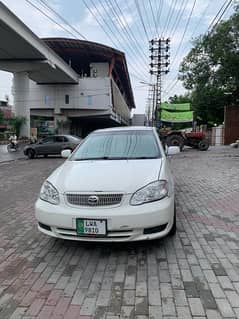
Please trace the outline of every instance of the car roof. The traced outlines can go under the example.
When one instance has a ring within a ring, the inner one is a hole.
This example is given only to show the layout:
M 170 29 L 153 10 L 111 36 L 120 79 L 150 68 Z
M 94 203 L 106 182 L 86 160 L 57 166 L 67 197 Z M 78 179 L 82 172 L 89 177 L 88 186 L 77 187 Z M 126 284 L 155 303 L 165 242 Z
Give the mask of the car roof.
M 103 129 L 99 129 L 94 131 L 94 133 L 106 132 L 123 131 L 136 131 L 134 130 L 141 131 L 152 131 L 156 128 L 152 127 L 140 126 L 126 126 L 124 127 L 115 127 Z

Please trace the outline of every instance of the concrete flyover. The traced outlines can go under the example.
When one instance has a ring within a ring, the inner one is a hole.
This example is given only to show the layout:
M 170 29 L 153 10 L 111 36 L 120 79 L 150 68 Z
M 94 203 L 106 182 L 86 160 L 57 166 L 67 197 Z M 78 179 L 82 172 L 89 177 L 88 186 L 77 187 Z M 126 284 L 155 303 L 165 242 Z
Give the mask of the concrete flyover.
M 97 43 L 75 39 L 61 38 L 52 38 L 40 39 L 0 1 L 0 38 L 4 40 L 0 42 L 0 70 L 7 71 L 14 74 L 13 87 L 15 114 L 25 116 L 28 120 L 21 132 L 21 136 L 30 136 L 30 123 L 39 123 L 38 118 L 44 118 L 45 123 L 54 123 L 55 128 L 65 126 L 68 131 L 59 133 L 70 133 L 82 136 L 96 128 L 120 125 L 130 125 L 130 110 L 135 107 L 134 99 L 125 57 L 124 53 L 113 48 Z

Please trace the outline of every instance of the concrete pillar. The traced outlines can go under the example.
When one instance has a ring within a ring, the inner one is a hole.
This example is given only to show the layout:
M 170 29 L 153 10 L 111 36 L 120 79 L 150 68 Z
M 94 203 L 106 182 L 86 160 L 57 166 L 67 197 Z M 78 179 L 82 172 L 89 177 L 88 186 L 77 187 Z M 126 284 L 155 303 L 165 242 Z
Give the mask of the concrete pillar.
M 58 114 L 54 114 L 54 125 L 57 130 L 57 133 L 60 134 L 69 134 L 70 132 L 70 122 L 68 118 L 66 116 Z
M 22 126 L 20 134 L 21 135 L 19 136 L 30 137 L 30 117 L 29 90 L 29 83 L 30 81 L 27 72 L 16 72 L 15 74 L 14 72 L 13 85 L 14 104 L 15 108 L 16 116 L 23 116 L 27 119 L 26 123 Z

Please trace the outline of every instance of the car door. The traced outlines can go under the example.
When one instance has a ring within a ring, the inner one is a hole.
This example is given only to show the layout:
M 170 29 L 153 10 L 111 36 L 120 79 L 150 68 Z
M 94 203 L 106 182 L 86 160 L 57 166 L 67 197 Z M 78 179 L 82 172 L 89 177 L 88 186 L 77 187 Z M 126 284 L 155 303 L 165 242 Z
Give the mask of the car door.
M 62 136 L 58 135 L 60 136 L 55 136 L 54 150 L 54 154 L 60 154 L 62 150 L 63 150 L 66 143 L 65 138 L 66 137 Z
M 53 148 L 54 142 L 54 137 L 52 136 L 45 138 L 39 143 L 35 149 L 36 149 L 36 153 L 40 155 L 48 154 L 52 154 L 51 149 Z

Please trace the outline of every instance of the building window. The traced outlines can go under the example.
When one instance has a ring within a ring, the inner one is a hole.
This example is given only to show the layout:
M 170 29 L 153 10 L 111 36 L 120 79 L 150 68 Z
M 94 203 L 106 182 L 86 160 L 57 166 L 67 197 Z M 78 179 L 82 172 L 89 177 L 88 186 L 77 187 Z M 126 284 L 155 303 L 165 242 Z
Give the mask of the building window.
M 67 95 L 69 94 L 65 95 L 65 104 L 69 104 L 69 95 Z
M 45 102 L 45 105 L 49 105 L 49 100 L 50 100 L 49 96 L 45 96 L 45 100 L 44 98 Z
M 93 101 L 92 96 L 88 95 L 87 98 L 87 103 L 88 105 L 92 105 L 93 103 Z

